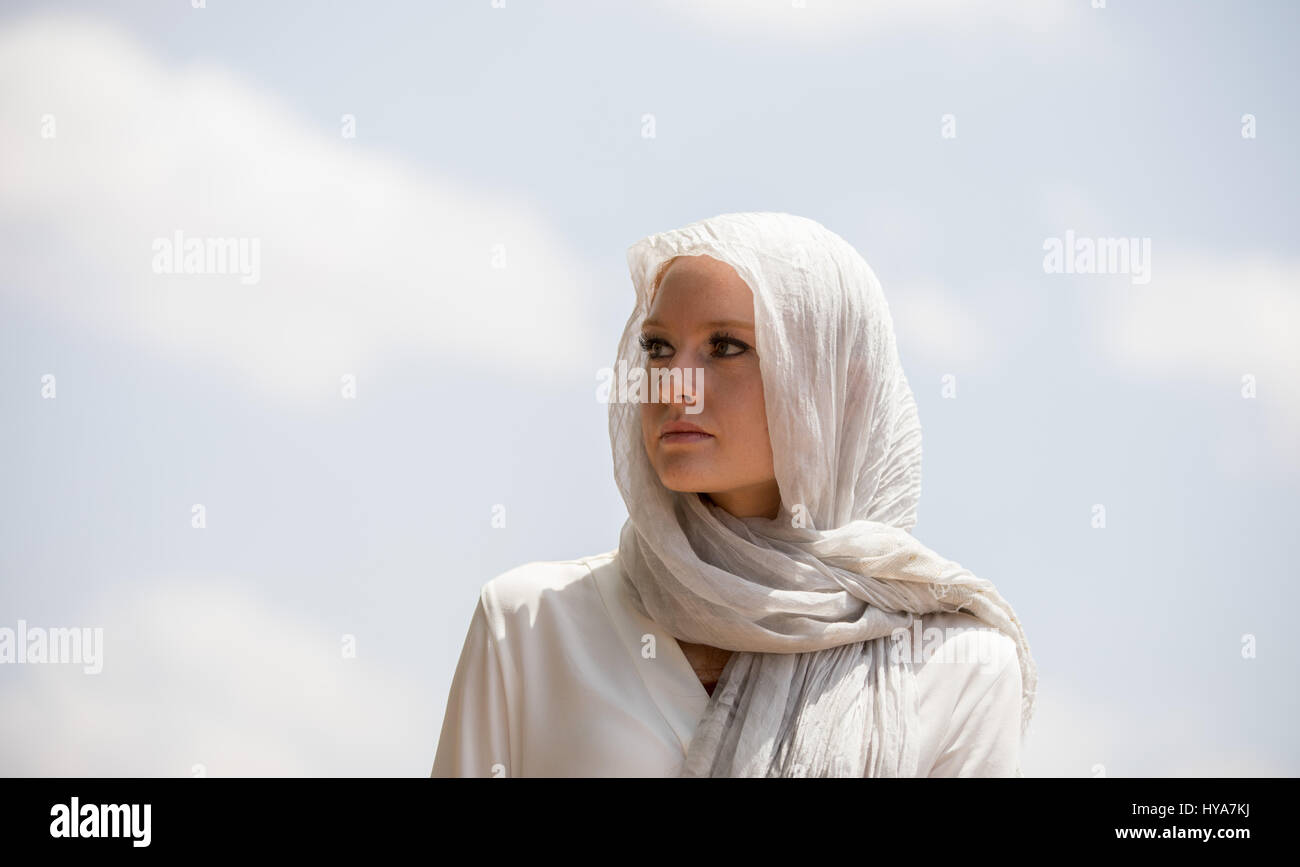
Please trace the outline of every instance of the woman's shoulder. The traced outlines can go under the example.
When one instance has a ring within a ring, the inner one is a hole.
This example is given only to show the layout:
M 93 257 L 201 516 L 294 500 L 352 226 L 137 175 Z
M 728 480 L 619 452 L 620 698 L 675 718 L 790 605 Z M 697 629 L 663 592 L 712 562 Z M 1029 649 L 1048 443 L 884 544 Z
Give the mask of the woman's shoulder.
M 965 611 L 931 613 L 918 616 L 908 633 L 901 649 L 918 668 L 918 676 L 924 675 L 935 687 L 951 696 L 958 692 L 981 694 L 1001 678 L 1009 675 L 1009 669 L 1019 668 L 1017 643 L 1009 634 L 987 624 Z
M 617 554 L 616 550 L 568 560 L 530 561 L 501 573 L 484 583 L 480 593 L 482 604 L 489 613 L 511 613 L 523 610 L 537 611 L 545 600 L 563 600 L 589 583 L 595 570 L 614 561 Z
M 931 776 L 1019 776 L 1018 757 L 1023 685 L 1016 639 L 965 611 L 932 613 L 918 618 L 921 648 L 915 659 L 921 718 L 927 721 L 926 748 Z

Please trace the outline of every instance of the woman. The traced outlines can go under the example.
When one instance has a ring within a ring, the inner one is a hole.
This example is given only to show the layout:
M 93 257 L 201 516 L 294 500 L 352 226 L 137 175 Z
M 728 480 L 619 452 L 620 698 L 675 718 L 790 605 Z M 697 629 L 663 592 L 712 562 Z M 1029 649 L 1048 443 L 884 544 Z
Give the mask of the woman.
M 875 274 L 847 242 L 810 219 L 768 212 L 723 215 L 642 239 L 627 252 L 637 302 L 619 345 L 617 362 L 645 371 L 643 400 L 609 403 L 615 477 L 630 514 L 614 551 L 570 561 L 529 563 L 485 584 L 454 676 L 432 776 L 1020 776 L 1019 743 L 1033 706 L 1037 672 L 1015 612 L 990 584 L 912 538 L 919 496 L 921 452 L 917 410 L 898 358 L 888 308 Z

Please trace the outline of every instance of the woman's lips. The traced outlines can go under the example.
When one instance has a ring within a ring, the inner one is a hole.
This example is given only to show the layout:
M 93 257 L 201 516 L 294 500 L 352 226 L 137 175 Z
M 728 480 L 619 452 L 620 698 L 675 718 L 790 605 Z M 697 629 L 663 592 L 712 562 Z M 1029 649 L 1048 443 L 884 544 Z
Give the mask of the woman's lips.
M 712 435 L 706 433 L 690 431 L 683 432 L 675 432 L 663 434 L 660 438 L 661 443 L 666 444 L 685 444 L 699 442 L 713 439 Z

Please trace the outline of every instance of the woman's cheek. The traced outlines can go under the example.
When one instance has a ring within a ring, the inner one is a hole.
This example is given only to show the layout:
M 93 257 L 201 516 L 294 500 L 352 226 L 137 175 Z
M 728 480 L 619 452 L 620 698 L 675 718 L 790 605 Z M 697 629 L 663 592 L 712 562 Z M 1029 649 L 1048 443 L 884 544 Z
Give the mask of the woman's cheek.
M 651 465 L 658 471 L 658 465 L 654 439 L 651 434 L 655 429 L 655 420 L 653 416 L 654 407 L 650 404 L 642 404 L 640 412 L 641 416 L 642 444 Z

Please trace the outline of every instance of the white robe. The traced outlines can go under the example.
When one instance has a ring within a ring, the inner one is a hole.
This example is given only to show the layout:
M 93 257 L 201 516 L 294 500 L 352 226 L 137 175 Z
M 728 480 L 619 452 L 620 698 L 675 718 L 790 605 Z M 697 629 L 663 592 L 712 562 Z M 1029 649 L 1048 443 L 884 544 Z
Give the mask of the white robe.
M 530 563 L 505 572 L 483 586 L 451 685 L 431 777 L 675 777 L 709 697 L 675 638 L 634 609 L 614 551 L 575 560 Z M 1019 772 L 1021 673 L 1013 640 L 965 613 L 940 613 L 921 617 L 925 642 L 907 643 L 915 666 L 920 718 L 920 774 L 932 777 L 1014 776 Z

